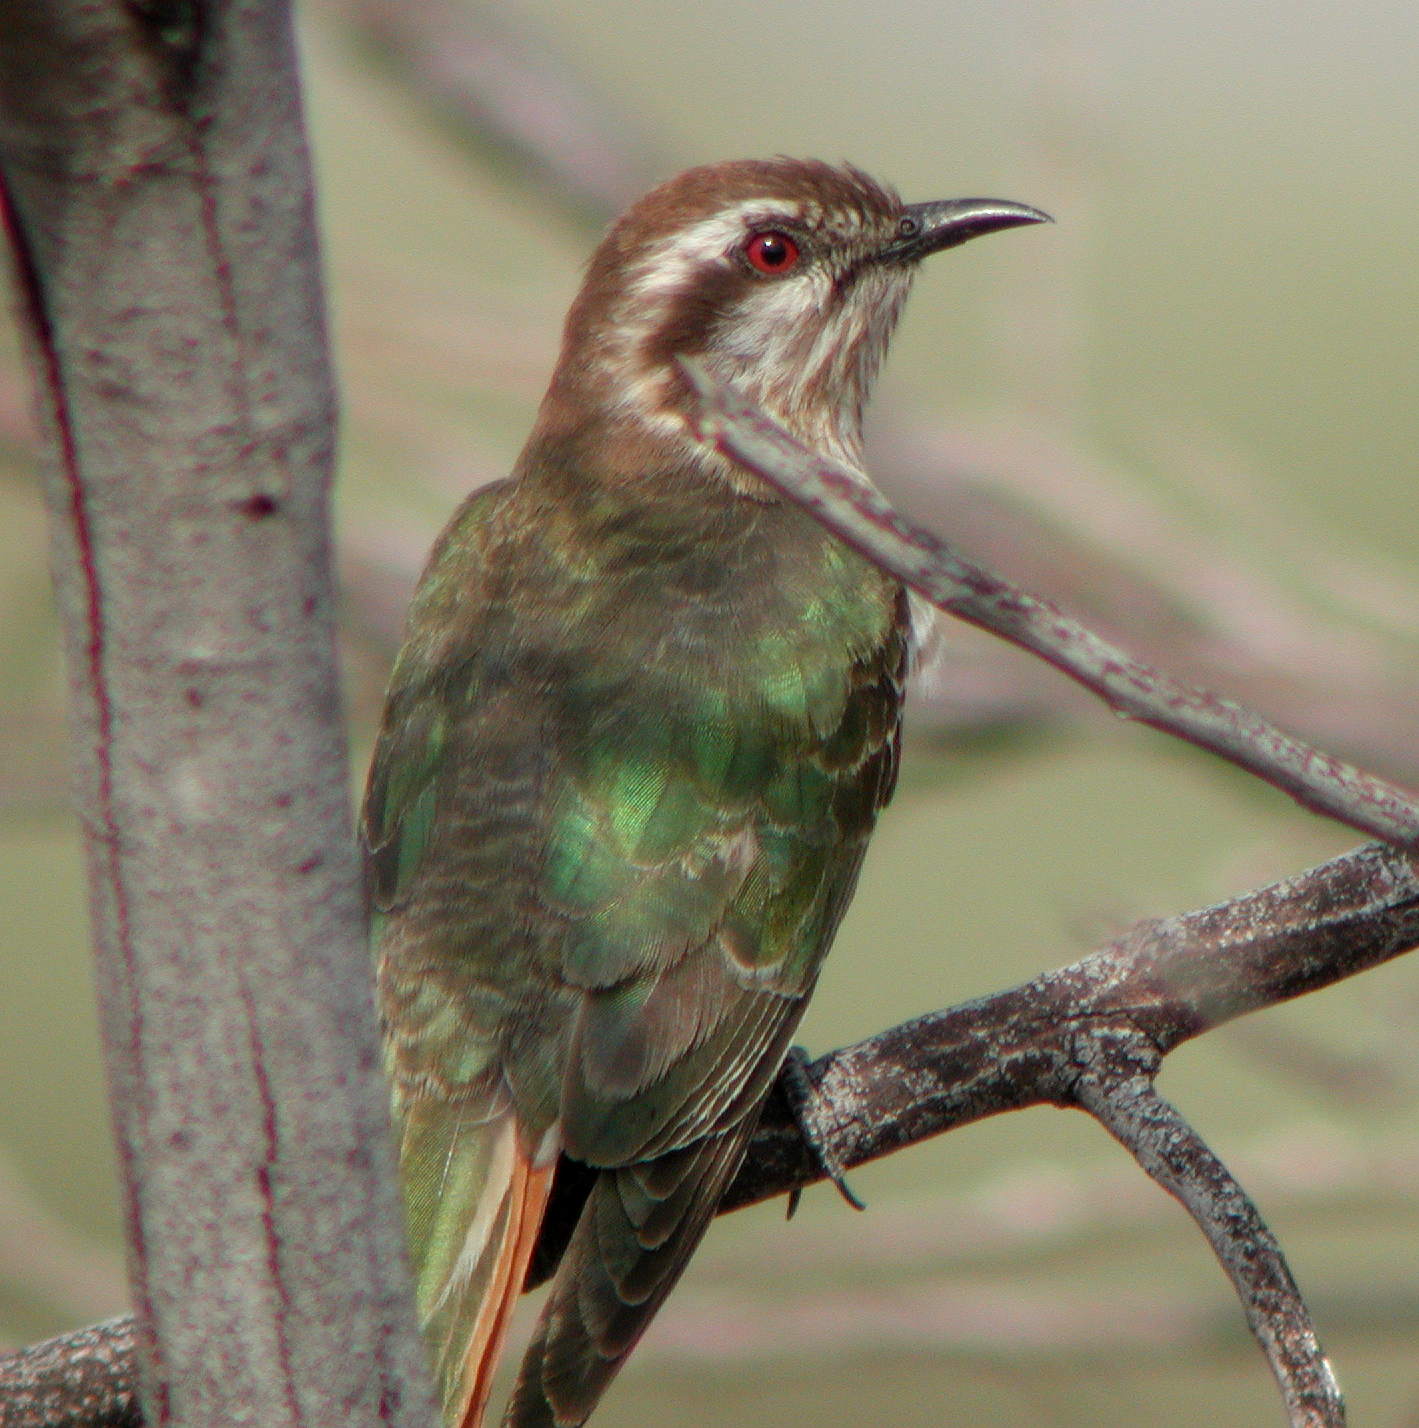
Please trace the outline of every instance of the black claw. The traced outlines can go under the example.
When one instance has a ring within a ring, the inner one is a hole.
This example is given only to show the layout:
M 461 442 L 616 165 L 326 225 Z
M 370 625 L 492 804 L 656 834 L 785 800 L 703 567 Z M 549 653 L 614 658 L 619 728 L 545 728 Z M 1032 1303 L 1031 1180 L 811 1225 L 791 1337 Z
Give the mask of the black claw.
M 847 1186 L 845 1169 L 825 1140 L 818 1126 L 816 1115 L 819 1098 L 818 1092 L 807 1071 L 810 1059 L 804 1047 L 795 1045 L 790 1047 L 781 1069 L 781 1081 L 789 1107 L 803 1140 L 824 1176 L 832 1182 L 845 1202 L 855 1210 L 864 1211 L 867 1205 Z M 796 1187 L 790 1192 L 786 1216 L 792 1219 L 801 1198 L 801 1187 Z

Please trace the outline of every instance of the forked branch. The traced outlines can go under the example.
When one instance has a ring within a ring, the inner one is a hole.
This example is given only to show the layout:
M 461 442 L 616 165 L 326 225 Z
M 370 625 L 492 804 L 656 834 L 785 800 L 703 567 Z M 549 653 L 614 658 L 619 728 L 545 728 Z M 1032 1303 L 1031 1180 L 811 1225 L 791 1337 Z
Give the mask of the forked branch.
M 1169 1119 L 1149 1087 L 1157 1061 L 1186 1041 L 1233 1018 L 1320 988 L 1391 959 L 1419 943 L 1419 874 L 1408 856 L 1380 845 L 1366 845 L 1308 872 L 1214 907 L 1143 924 L 1082 960 L 1008 991 L 916 1019 L 819 1059 L 806 1070 L 819 1098 L 815 1118 L 836 1161 L 850 1168 L 990 1115 L 1040 1104 L 1082 1107 L 1099 1117 L 1196 1216 L 1220 1227 L 1209 1234 L 1223 1259 L 1265 1251 L 1258 1273 L 1237 1283 L 1254 1330 L 1268 1347 L 1296 1426 L 1332 1428 L 1343 1421 L 1302 1302 L 1282 1292 L 1290 1279 L 1264 1225 L 1238 1214 L 1237 1187 L 1191 1132 Z M 116 1322 L 0 1360 L 0 1380 L 26 1394 L 6 1401 L 6 1428 L 118 1428 L 140 1422 L 132 1403 L 129 1321 Z M 771 1097 L 744 1166 L 722 1203 L 722 1212 L 780 1195 L 823 1178 L 784 1099 Z M 93 1358 L 98 1343 L 108 1356 L 110 1396 L 96 1394 L 94 1373 L 84 1379 L 83 1395 L 65 1392 L 65 1364 Z M 565 1228 L 553 1220 L 543 1231 L 552 1238 Z M 29 1416 L 16 1404 L 44 1405 Z M 1114 1065 L 1120 1047 L 1130 1054 Z

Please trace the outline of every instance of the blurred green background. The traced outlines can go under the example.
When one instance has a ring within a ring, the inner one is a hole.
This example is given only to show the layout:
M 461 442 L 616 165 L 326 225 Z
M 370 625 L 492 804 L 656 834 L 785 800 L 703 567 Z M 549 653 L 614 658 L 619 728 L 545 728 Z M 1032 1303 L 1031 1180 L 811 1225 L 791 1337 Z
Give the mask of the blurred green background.
M 917 0 L 701 0 L 694 6 L 519 0 L 498 12 L 604 99 L 608 138 L 661 174 L 695 161 L 776 152 L 852 159 L 914 198 L 990 193 L 1040 204 L 1060 221 L 938 258 L 920 280 L 876 403 L 874 438 L 893 494 L 975 549 L 1108 625 L 1163 662 L 1201 673 L 1338 750 L 1419 786 L 1411 727 L 1419 685 L 1419 505 L 1411 496 L 1419 434 L 1419 12 L 1410 3 L 1006 3 L 942 7 Z M 866 1216 L 815 1190 L 791 1225 L 770 1205 L 723 1220 L 600 1413 L 605 1424 L 1251 1424 L 1283 1421 L 1277 1397 L 1222 1275 L 1185 1217 L 1084 1117 L 1040 1110 L 979 1125 L 853 1174 Z M 914 707 L 904 779 L 801 1035 L 816 1052 L 1071 959 L 1134 918 L 1194 907 L 1302 868 L 1357 841 L 1204 756 L 1086 710 L 1057 677 L 953 633 Z M 345 414 L 339 507 L 356 765 L 363 766 L 399 609 L 419 559 L 460 490 L 505 472 L 529 424 L 593 230 L 506 154 L 467 141 L 352 26 L 353 7 L 327 0 L 304 13 L 308 89 Z M 120 1310 L 124 1296 L 75 827 L 66 805 L 62 695 L 22 374 L 8 332 L 0 374 L 0 1341 L 19 1343 Z M 1419 968 L 1400 963 L 1211 1035 L 1170 1058 L 1161 1084 L 1253 1191 L 1292 1258 L 1359 1424 L 1419 1425 L 1419 1081 L 1414 1054 Z

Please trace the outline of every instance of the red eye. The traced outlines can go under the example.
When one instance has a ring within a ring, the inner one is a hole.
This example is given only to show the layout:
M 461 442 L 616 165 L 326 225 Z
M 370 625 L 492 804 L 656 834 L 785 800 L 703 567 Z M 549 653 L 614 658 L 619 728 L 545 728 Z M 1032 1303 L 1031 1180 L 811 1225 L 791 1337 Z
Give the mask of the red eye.
M 743 251 L 751 266 L 763 274 L 773 276 L 781 275 L 793 269 L 799 260 L 799 249 L 795 240 L 780 231 L 767 231 L 754 234 L 746 242 Z

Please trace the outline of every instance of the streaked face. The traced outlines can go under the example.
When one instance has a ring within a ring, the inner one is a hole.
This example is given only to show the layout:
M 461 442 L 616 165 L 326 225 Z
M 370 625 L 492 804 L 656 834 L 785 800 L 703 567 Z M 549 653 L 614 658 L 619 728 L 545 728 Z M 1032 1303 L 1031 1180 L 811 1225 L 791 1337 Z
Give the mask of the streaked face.
M 617 404 L 625 414 L 660 425 L 671 419 L 683 393 L 672 359 L 679 354 L 697 355 L 720 377 L 732 381 L 807 442 L 859 462 L 863 408 L 908 291 L 915 264 L 880 258 L 897 233 L 902 207 L 896 197 L 852 170 L 774 161 L 688 173 L 647 197 L 621 220 L 593 259 L 579 308 L 594 307 L 598 348 L 618 375 Z M 594 315 L 573 309 L 572 325 Z

